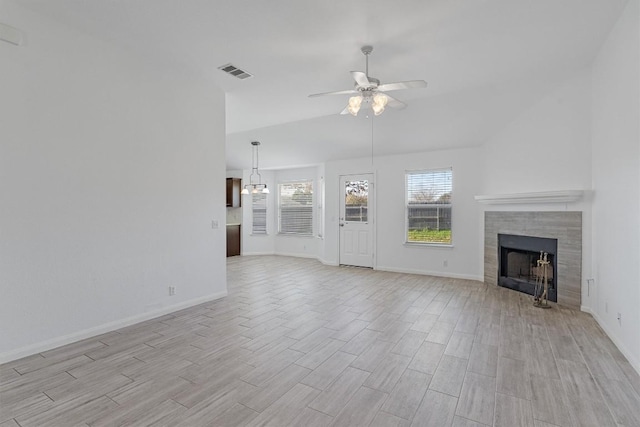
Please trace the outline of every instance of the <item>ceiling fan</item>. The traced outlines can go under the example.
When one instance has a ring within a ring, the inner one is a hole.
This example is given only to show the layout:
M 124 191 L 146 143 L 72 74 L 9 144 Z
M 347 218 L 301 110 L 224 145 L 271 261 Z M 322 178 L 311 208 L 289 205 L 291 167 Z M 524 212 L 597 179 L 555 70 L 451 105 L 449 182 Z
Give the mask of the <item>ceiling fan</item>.
M 309 95 L 309 97 L 316 97 L 330 95 L 337 95 L 354 94 L 349 99 L 347 106 L 340 114 L 350 114 L 356 116 L 363 104 L 370 106 L 376 116 L 380 115 L 387 106 L 398 109 L 406 108 L 407 104 L 387 94 L 386 92 L 403 89 L 424 88 L 428 84 L 423 80 L 415 80 L 391 83 L 381 84 L 379 80 L 368 75 L 368 59 L 373 49 L 373 46 L 366 45 L 361 48 L 361 52 L 365 55 L 366 61 L 366 65 L 365 72 L 359 71 L 350 71 L 355 81 L 355 85 L 354 89 L 320 93 Z

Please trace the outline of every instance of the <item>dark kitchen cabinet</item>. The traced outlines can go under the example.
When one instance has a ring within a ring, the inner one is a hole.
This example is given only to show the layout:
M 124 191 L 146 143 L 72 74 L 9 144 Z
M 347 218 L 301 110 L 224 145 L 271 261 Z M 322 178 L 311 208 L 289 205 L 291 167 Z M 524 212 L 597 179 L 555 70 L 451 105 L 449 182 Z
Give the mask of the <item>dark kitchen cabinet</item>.
M 235 256 L 240 255 L 241 251 L 240 249 L 241 235 L 241 225 L 227 225 L 227 257 Z
M 241 207 L 241 179 L 235 178 L 226 178 L 226 207 Z

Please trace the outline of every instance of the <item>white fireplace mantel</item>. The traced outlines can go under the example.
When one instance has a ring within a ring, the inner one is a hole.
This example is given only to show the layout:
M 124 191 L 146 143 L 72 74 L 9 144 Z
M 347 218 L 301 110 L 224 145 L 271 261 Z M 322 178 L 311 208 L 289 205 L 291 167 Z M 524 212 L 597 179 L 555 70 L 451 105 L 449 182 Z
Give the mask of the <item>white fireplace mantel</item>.
M 564 190 L 562 191 L 550 191 L 542 192 L 520 193 L 509 194 L 489 195 L 479 195 L 475 196 L 475 200 L 479 203 L 486 204 L 524 204 L 547 203 L 567 203 L 579 201 L 583 198 L 584 190 Z

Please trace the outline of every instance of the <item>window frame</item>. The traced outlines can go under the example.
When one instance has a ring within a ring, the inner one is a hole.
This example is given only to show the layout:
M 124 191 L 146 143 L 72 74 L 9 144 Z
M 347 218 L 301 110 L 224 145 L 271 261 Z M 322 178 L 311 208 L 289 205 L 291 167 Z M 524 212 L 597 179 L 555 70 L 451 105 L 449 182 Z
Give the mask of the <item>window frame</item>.
M 404 245 L 411 245 L 433 247 L 453 247 L 454 239 L 453 205 L 454 182 L 453 173 L 453 167 L 442 167 L 438 168 L 434 168 L 414 170 L 405 170 L 404 209 L 405 210 L 404 217 L 405 221 L 404 230 Z M 425 207 L 433 206 L 434 208 L 445 207 L 449 208 L 450 226 L 450 242 L 432 241 L 418 241 L 409 239 L 409 210 L 410 206 L 409 201 L 410 192 L 409 185 L 409 175 L 420 175 L 445 172 L 449 171 L 450 176 L 449 203 L 424 203 Z
M 292 180 L 279 182 L 277 185 L 277 231 L 278 235 L 287 236 L 314 237 L 315 219 L 316 215 L 314 207 L 315 205 L 314 179 L 299 179 L 297 180 Z M 283 205 L 282 200 L 282 192 L 281 190 L 283 186 L 290 186 L 293 185 L 310 185 L 311 191 L 311 197 L 308 204 L 308 210 L 310 216 L 308 220 L 309 224 L 309 232 L 289 231 L 283 231 L 282 224 L 282 209 Z

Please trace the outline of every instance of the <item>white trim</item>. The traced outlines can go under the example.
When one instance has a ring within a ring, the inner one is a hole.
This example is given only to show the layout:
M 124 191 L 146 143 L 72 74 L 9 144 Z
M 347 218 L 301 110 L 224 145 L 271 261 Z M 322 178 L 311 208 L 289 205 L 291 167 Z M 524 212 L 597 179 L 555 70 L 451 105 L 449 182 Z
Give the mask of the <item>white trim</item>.
M 476 281 L 484 283 L 484 277 L 476 275 L 468 274 L 446 273 L 439 271 L 429 271 L 413 269 L 396 268 L 394 267 L 379 266 L 374 270 L 383 271 L 401 273 L 410 274 L 425 275 L 429 276 L 450 278 L 470 280 Z
M 524 204 L 547 203 L 566 203 L 580 201 L 584 195 L 584 190 L 564 190 L 562 191 L 556 191 L 538 192 L 491 195 L 479 195 L 475 196 L 475 200 L 479 203 L 486 204 Z
M 629 351 L 622 342 L 618 339 L 616 337 L 599 317 L 596 313 L 589 308 L 585 306 L 581 306 L 580 309 L 584 312 L 590 314 L 596 321 L 608 337 L 624 356 L 637 373 L 640 375 L 640 361 L 635 358 L 633 353 Z
M 179 310 L 222 298 L 227 296 L 227 291 L 217 293 L 186 301 L 173 305 L 118 320 L 63 336 L 54 338 L 0 354 L 0 364 L 5 363 L 52 349 L 119 329 L 168 314 Z
M 453 249 L 456 246 L 452 244 L 435 243 L 421 242 L 414 242 L 404 241 L 403 245 L 408 247 L 437 248 Z
M 274 255 L 301 258 L 315 259 L 319 261 L 320 261 L 316 255 L 311 254 L 295 253 L 279 252 L 275 252 Z
M 319 258 L 318 257 L 318 261 L 322 263 L 324 265 L 328 266 L 332 266 L 336 267 L 339 266 L 339 263 L 334 261 L 327 261 L 323 259 Z
M 272 251 L 273 252 L 243 252 L 242 251 L 241 256 L 261 256 L 276 255 L 276 253 Z

